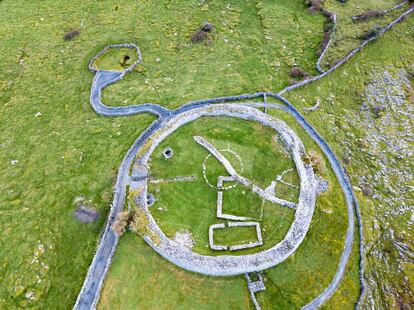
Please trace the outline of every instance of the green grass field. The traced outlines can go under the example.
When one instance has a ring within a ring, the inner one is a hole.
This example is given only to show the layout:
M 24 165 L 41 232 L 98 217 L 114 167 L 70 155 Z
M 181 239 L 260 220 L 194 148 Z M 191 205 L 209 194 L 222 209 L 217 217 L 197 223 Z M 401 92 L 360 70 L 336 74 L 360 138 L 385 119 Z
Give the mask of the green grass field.
M 104 102 L 109 105 L 125 105 L 151 101 L 173 109 L 190 100 L 266 90 L 276 91 L 288 84 L 290 67 L 298 65 L 315 75 L 314 65 L 325 19 L 321 14 L 309 14 L 302 0 L 276 1 L 148 1 L 42 1 L 2 0 L 0 4 L 0 227 L 0 309 L 69 309 L 74 304 L 93 256 L 110 204 L 118 167 L 131 144 L 155 118 L 149 114 L 123 118 L 106 118 L 98 115 L 89 107 L 89 95 L 93 74 L 86 69 L 90 59 L 108 44 L 130 42 L 139 44 L 144 62 L 123 80 L 104 90 Z M 358 120 L 367 85 L 388 70 L 395 77 L 401 70 L 412 71 L 414 20 L 410 16 L 405 22 L 369 46 L 347 65 L 323 80 L 287 96 L 297 108 L 309 107 L 321 100 L 321 109 L 305 115 L 344 162 L 362 207 L 366 240 L 368 293 L 379 307 L 395 309 L 413 302 L 413 262 L 402 258 L 393 241 L 403 242 L 413 249 L 409 212 L 394 216 L 400 205 L 409 205 L 413 196 L 404 191 L 389 192 L 384 184 L 375 184 L 372 178 L 378 168 L 378 164 L 363 141 L 374 132 Z M 157 256 L 139 237 L 129 233 L 122 237 L 98 307 L 107 309 L 122 308 L 170 309 L 178 304 L 185 308 L 252 308 L 244 278 L 217 279 L 199 276 L 179 269 Z M 328 284 L 336 269 L 346 228 L 346 214 L 342 194 L 329 169 L 326 176 L 331 185 L 329 192 L 318 197 L 315 214 L 308 236 L 298 251 L 283 264 L 265 272 L 267 292 L 257 295 L 263 308 L 294 309 L 311 300 Z M 327 7 L 338 14 L 338 40 L 326 57 L 330 64 L 359 43 L 359 35 L 376 23 L 383 25 L 399 12 L 364 24 L 353 24 L 349 17 L 370 8 L 389 8 L 397 2 L 367 0 L 362 2 L 350 0 L 343 6 L 335 0 L 326 0 Z M 351 309 L 358 293 L 356 247 L 340 288 L 323 308 L 329 309 Z M 73 214 L 80 196 L 86 204 L 100 211 L 101 218 L 93 224 L 83 224 L 74 219 Z M 211 44 L 189 45 L 191 34 L 207 19 L 215 25 Z M 301 137 L 308 149 L 318 149 L 288 115 L 272 112 L 290 124 Z M 379 196 L 367 197 L 360 190 L 367 176 Z M 112 69 L 118 65 L 123 52 L 104 59 L 100 65 Z M 394 167 L 403 171 L 413 171 L 412 163 L 406 158 L 396 158 Z M 64 32 L 76 28 L 80 30 L 80 36 L 70 41 L 63 41 Z M 413 103 L 413 94 L 406 88 L 404 108 Z M 385 127 L 377 120 L 377 128 L 393 133 L 393 126 Z M 171 188 L 171 195 L 184 190 Z M 383 201 L 399 202 L 396 207 Z M 407 128 L 397 122 L 400 132 Z M 345 160 L 345 154 L 351 154 L 351 161 Z
M 318 196 L 313 220 L 305 241 L 294 254 L 285 263 L 264 272 L 266 292 L 258 294 L 259 301 L 264 308 L 286 309 L 296 309 L 315 298 L 327 286 L 334 274 L 342 251 L 347 222 L 346 209 L 342 192 L 331 170 L 329 168 L 323 176 L 329 183 L 329 191 Z M 276 156 L 271 153 L 280 152 L 280 145 L 268 145 L 273 132 L 264 128 L 252 130 L 256 125 L 246 121 L 228 119 L 224 118 L 222 122 L 209 117 L 184 126 L 169 137 L 155 149 L 151 163 L 151 176 L 169 178 L 179 175 L 193 175 L 200 170 L 201 163 L 208 153 L 196 143 L 194 148 L 189 148 L 193 134 L 201 135 L 214 144 L 226 149 L 227 143 L 222 137 L 235 137 L 231 148 L 238 146 L 240 156 L 243 160 L 246 176 L 256 176 L 259 170 L 265 183 L 274 178 L 273 173 L 268 174 L 269 168 L 264 165 L 258 165 L 260 156 L 269 156 L 272 168 L 281 165 L 280 172 L 291 165 L 290 160 L 280 160 L 281 154 Z M 149 189 L 159 200 L 149 209 L 160 226 L 172 239 L 177 231 L 188 230 L 196 237 L 195 251 L 204 254 L 214 255 L 221 254 L 208 249 L 208 226 L 217 222 L 215 215 L 216 190 L 209 190 L 203 179 L 199 182 L 183 183 L 173 183 L 150 185 Z M 104 287 L 103 292 L 107 301 L 101 301 L 100 306 L 104 309 L 108 303 L 116 307 L 123 305 L 128 308 L 143 306 L 138 299 L 127 298 L 126 294 L 137 284 L 135 280 L 127 281 L 121 286 L 115 287 L 128 263 L 121 251 L 115 254 L 115 260 Z M 262 247 L 239 251 L 242 254 L 254 252 L 270 247 L 283 237 L 292 220 L 279 206 L 269 205 L 263 209 L 262 229 L 264 243 Z M 332 300 L 335 309 L 352 308 L 358 293 L 356 247 L 343 284 Z M 284 121 L 296 131 L 308 150 L 317 150 L 317 146 L 287 113 L 272 109 L 271 114 Z M 247 240 L 252 235 L 245 231 L 237 237 L 229 233 L 220 236 L 226 241 Z M 207 281 L 207 277 L 183 271 L 182 281 L 195 277 L 202 281 Z M 174 151 L 174 156 L 168 160 L 163 159 L 162 152 L 165 146 L 171 146 Z M 138 235 L 133 240 L 128 236 L 128 247 L 141 247 L 142 241 Z M 168 300 L 157 303 L 160 308 L 169 308 Z M 237 211 L 237 201 L 245 196 L 239 194 L 231 208 Z M 181 303 L 185 305 L 189 303 L 192 297 L 183 297 Z M 245 307 L 243 296 L 238 295 L 240 307 Z M 166 260 L 164 263 L 171 268 L 179 270 Z M 261 151 L 270 147 L 274 151 Z M 207 306 L 215 300 L 207 300 Z M 254 150 L 256 157 L 249 153 Z M 226 283 L 226 279 L 216 281 Z M 231 191 L 224 191 L 224 196 Z M 137 273 L 145 272 L 137 269 Z M 195 286 L 199 291 L 202 287 Z
M 156 254 L 142 239 L 138 239 L 134 233 L 127 233 L 122 239 L 111 267 L 110 277 L 106 283 L 98 308 L 103 309 L 177 309 L 248 309 L 250 305 L 250 297 L 248 293 L 246 281 L 243 276 L 233 277 L 227 279 L 200 276 L 196 274 L 189 273 L 171 264 Z
M 33 307 L 39 309 L 66 309 L 71 307 L 75 301 L 96 248 L 96 242 L 106 217 L 119 164 L 127 150 L 140 133 L 155 117 L 147 115 L 128 118 L 106 118 L 98 116 L 89 106 L 89 93 L 93 75 L 87 70 L 87 65 L 92 56 L 104 45 L 120 39 L 119 33 L 132 35 L 131 20 L 116 17 L 113 4 L 91 1 L 77 1 L 69 3 L 62 1 L 29 2 L 23 1 L 1 1 L 0 6 L 1 29 L 0 60 L 0 179 L 0 309 L 12 309 Z M 88 204 L 101 212 L 100 221 L 88 225 L 77 222 L 73 216 L 76 197 L 83 197 Z M 65 30 L 81 27 L 81 35 L 72 41 L 66 42 L 62 38 Z M 116 14 L 122 15 L 127 14 L 129 4 L 124 4 Z
M 306 12 L 306 7 L 302 0 L 287 1 L 201 1 L 187 1 L 160 1 L 155 4 L 150 1 L 141 1 L 134 13 L 135 22 L 130 24 L 134 32 L 134 40 L 140 47 L 143 57 L 143 62 L 136 72 L 127 76 L 120 82 L 107 88 L 104 92 L 104 101 L 109 105 L 127 105 L 139 102 L 150 102 L 160 104 L 169 108 L 175 108 L 188 101 L 198 99 L 252 92 L 260 90 L 275 90 L 287 85 L 289 80 L 288 74 L 292 66 L 297 65 L 304 67 L 308 72 L 314 72 L 315 54 L 319 46 L 324 19 L 320 14 L 311 15 Z M 216 26 L 212 36 L 213 43 L 209 45 L 203 43 L 195 45 L 190 44 L 190 36 L 201 24 L 208 20 Z

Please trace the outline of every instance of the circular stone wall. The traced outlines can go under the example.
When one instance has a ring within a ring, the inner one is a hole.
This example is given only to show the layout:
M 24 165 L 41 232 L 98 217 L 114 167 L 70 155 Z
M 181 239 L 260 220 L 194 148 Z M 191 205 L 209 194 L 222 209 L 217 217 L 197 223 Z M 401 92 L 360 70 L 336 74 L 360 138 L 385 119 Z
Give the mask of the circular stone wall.
M 316 193 L 315 186 L 315 178 L 312 168 L 306 167 L 302 160 L 304 149 L 303 144 L 293 130 L 283 122 L 268 115 L 254 108 L 238 105 L 230 105 L 218 104 L 199 108 L 179 114 L 164 122 L 158 130 L 146 141 L 138 152 L 137 163 L 148 167 L 149 158 L 159 144 L 181 126 L 202 117 L 212 117 L 217 116 L 232 117 L 257 122 L 264 126 L 274 129 L 289 152 L 296 166 L 300 181 L 300 191 L 293 222 L 284 239 L 270 249 L 258 253 L 238 256 L 233 255 L 210 256 L 198 254 L 178 244 L 166 236 L 159 227 L 150 213 L 144 198 L 141 206 L 147 218 L 147 234 L 143 237 L 152 248 L 167 260 L 187 270 L 207 275 L 220 276 L 228 276 L 267 269 L 272 267 L 286 260 L 301 244 L 308 230 L 314 210 Z M 146 196 L 146 185 L 142 194 Z

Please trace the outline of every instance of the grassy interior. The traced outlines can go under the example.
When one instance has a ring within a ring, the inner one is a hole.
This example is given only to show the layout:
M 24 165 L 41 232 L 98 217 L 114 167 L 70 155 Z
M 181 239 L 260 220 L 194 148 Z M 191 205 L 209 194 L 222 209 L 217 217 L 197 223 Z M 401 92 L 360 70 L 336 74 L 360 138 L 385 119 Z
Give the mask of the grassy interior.
M 263 308 L 298 309 L 321 293 L 331 280 L 336 270 L 343 247 L 344 238 L 347 227 L 346 209 L 342 192 L 331 170 L 329 168 L 323 176 L 329 183 L 329 191 L 318 196 L 314 216 L 306 239 L 296 252 L 282 264 L 264 272 L 266 291 L 257 295 Z M 198 160 L 197 152 L 203 153 L 205 149 L 197 144 L 191 149 L 189 147 L 192 135 L 202 135 L 215 145 L 221 132 L 234 136 L 234 141 L 239 141 L 241 147 L 266 148 L 266 130 L 251 130 L 248 126 L 250 122 L 237 120 L 237 126 L 232 125 L 231 120 L 221 121 L 204 118 L 195 122 L 185 125 L 168 138 L 154 151 L 151 173 L 159 173 L 169 178 L 175 175 L 195 175 L 194 171 L 201 170 L 200 164 L 207 153 Z M 196 240 L 195 251 L 207 254 L 214 254 L 208 247 L 207 230 L 209 225 L 218 222 L 215 216 L 216 191 L 211 190 L 211 197 L 203 180 L 189 183 L 168 183 L 158 187 L 153 185 L 152 192 L 158 195 L 158 202 L 150 209 L 163 231 L 173 237 L 176 231 L 184 229 L 190 231 Z M 264 246 L 258 248 L 233 252 L 231 254 L 256 252 L 274 244 L 277 238 L 283 237 L 292 220 L 293 213 L 287 209 L 265 203 L 261 224 Z M 342 285 L 331 302 L 338 304 L 333 309 L 352 308 L 358 292 L 358 273 L 357 248 L 355 248 Z M 272 109 L 271 114 L 284 121 L 294 129 L 304 143 L 307 150 L 318 148 L 292 117 L 283 112 Z M 120 272 L 111 270 L 103 290 L 106 299 L 99 304 L 104 308 L 110 299 L 116 306 L 123 295 L 118 289 L 111 289 L 113 282 L 121 276 Z M 231 243 L 242 240 L 250 241 L 251 235 L 238 233 L 237 238 L 228 231 L 219 236 Z M 173 148 L 174 156 L 167 161 L 162 156 L 162 150 L 167 145 Z M 257 152 L 271 157 L 278 165 L 290 162 L 285 160 L 281 161 L 270 152 Z M 117 252 L 115 261 L 121 269 L 128 262 L 116 257 L 125 255 Z M 255 157 L 249 157 L 251 162 L 243 160 L 246 174 L 249 170 L 249 164 L 256 163 Z M 128 240 L 129 246 L 138 246 L 141 237 L 136 237 L 136 241 Z M 199 277 L 200 281 L 206 277 L 186 272 L 188 277 Z M 168 307 L 168 303 L 159 301 L 159 308 Z M 244 300 L 242 295 L 237 295 L 240 305 Z M 131 300 L 127 303 L 132 306 L 140 302 Z M 242 157 L 248 152 L 241 150 L 238 154 Z M 215 131 L 210 130 L 209 123 L 215 126 Z M 187 162 L 187 167 L 181 164 L 175 167 L 179 162 Z M 208 207 L 199 208 L 208 201 Z M 137 285 L 133 283 L 124 285 L 130 287 Z M 186 145 L 184 149 L 179 148 L 179 144 Z M 222 146 L 227 147 L 226 141 L 222 141 Z M 224 192 L 224 199 L 231 190 Z M 231 150 L 235 146 L 234 142 L 230 144 Z M 164 211 L 159 211 L 156 206 L 160 206 Z M 175 269 L 169 262 L 163 262 Z M 260 175 L 268 177 L 268 172 Z M 192 194 L 185 196 L 190 189 Z M 213 301 L 207 298 L 207 304 Z M 233 133 L 232 130 L 237 130 L 238 134 Z M 172 186 L 175 191 L 169 191 Z M 242 135 L 244 131 L 249 134 Z
M 282 145 L 275 141 L 276 132 L 269 128 L 263 127 L 253 122 L 230 118 L 220 117 L 207 117 L 185 125 L 163 141 L 155 150 L 152 157 L 150 174 L 153 179 L 169 179 L 179 176 L 195 176 L 195 180 L 191 182 L 173 182 L 153 184 L 149 184 L 148 191 L 154 194 L 157 201 L 150 210 L 162 230 L 171 238 L 181 229 L 188 229 L 196 240 L 195 251 L 203 254 L 220 255 L 225 253 L 210 250 L 208 243 L 208 230 L 210 225 L 224 221 L 216 218 L 217 189 L 210 187 L 203 178 L 203 162 L 210 153 L 192 139 L 194 135 L 202 136 L 219 150 L 224 150 L 223 153 L 239 173 L 265 189 L 277 176 L 290 169 L 295 169 L 294 163 L 288 156 Z M 250 190 L 239 184 L 234 188 L 223 191 L 223 213 L 250 217 L 261 222 L 266 231 L 265 244 L 260 247 L 238 251 L 237 255 L 249 253 L 271 247 L 281 240 L 289 228 L 294 214 L 292 210 L 265 202 Z M 206 162 L 206 173 L 211 184 L 215 186 L 219 176 L 229 176 L 223 167 L 215 157 L 210 157 Z M 175 155 L 166 161 L 161 153 L 168 146 L 173 149 Z M 291 188 L 290 192 L 285 187 L 284 191 L 290 193 L 295 202 L 298 198 L 298 188 Z M 296 172 L 292 172 L 296 177 L 295 184 L 298 185 L 298 178 Z M 236 155 L 226 156 L 234 151 Z M 236 245 L 238 240 L 233 240 Z M 226 182 L 225 186 L 231 185 Z M 237 237 L 236 233 L 231 235 Z
M 93 64 L 92 63 L 93 68 L 101 70 L 122 71 L 126 69 L 139 59 L 136 50 L 131 48 L 110 48 L 108 50 L 95 60 Z
M 246 227 L 227 227 L 223 229 L 219 229 L 215 230 L 214 236 L 214 240 L 215 244 L 230 246 L 238 245 L 243 244 L 247 244 L 250 242 L 257 242 L 256 231 L 256 226 L 248 226 Z

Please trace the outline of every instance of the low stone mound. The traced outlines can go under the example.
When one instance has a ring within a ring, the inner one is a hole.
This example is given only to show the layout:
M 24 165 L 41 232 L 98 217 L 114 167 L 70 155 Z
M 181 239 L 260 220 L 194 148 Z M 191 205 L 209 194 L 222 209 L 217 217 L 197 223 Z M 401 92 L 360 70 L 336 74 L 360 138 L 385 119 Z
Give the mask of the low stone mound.
M 201 42 L 209 39 L 209 35 L 208 34 L 213 31 L 214 27 L 211 23 L 207 22 L 205 22 L 196 32 L 195 31 L 191 37 L 191 41 L 194 45 L 194 43 L 199 43 Z
M 191 232 L 187 231 L 188 230 L 185 230 L 181 231 L 177 231 L 175 235 L 173 240 L 180 245 L 186 248 L 191 250 L 194 247 L 195 243 L 195 242 L 193 238 Z
M 91 223 L 97 220 L 100 216 L 99 212 L 92 208 L 85 205 L 79 205 L 76 209 L 74 213 L 74 217 L 81 222 L 86 223 Z

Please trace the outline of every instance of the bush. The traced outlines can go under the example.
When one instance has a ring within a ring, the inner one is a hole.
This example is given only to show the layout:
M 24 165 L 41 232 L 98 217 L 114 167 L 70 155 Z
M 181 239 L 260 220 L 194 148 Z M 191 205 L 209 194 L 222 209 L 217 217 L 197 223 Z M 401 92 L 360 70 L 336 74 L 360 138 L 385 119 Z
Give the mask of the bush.
M 344 151 L 342 155 L 342 159 L 344 164 L 347 165 L 349 165 L 351 161 L 351 156 L 350 152 L 346 151 Z
M 112 230 L 119 236 L 123 235 L 128 228 L 132 221 L 134 216 L 134 212 L 132 211 L 123 211 L 119 213 L 116 220 L 113 224 L 112 226 Z
M 124 68 L 129 66 L 129 64 L 130 56 L 128 55 L 124 55 L 120 61 L 121 62 L 119 62 L 122 67 L 124 67 Z
M 325 23 L 324 28 L 323 36 L 322 38 L 320 50 L 318 50 L 317 55 L 320 56 L 325 49 L 329 42 L 334 31 L 334 26 L 333 22 L 327 22 L 329 23 Z
M 201 42 L 207 39 L 208 37 L 208 33 L 203 31 L 200 29 L 199 29 L 192 35 L 191 40 L 191 41 L 193 44 Z
M 310 165 L 313 167 L 315 173 L 319 175 L 323 175 L 326 171 L 326 168 L 325 163 L 323 159 L 320 155 L 320 154 L 313 150 L 310 150 L 307 154 L 302 157 L 305 164 Z
M 371 29 L 367 31 L 364 35 L 362 35 L 361 39 L 366 40 L 368 40 L 377 37 L 380 33 L 382 29 L 381 26 L 376 25 Z
M 386 109 L 385 106 L 381 105 L 376 105 L 372 107 L 372 112 L 374 115 L 374 117 L 379 118 Z
M 324 3 L 324 0 L 305 0 L 305 4 L 308 5 L 311 11 L 321 11 Z
M 290 75 L 291 77 L 296 78 L 307 78 L 311 75 L 304 70 L 299 67 L 293 67 L 291 70 Z
M 64 34 L 63 39 L 66 41 L 72 40 L 74 38 L 80 35 L 80 31 L 77 29 L 73 29 L 69 31 L 68 31 Z
M 368 184 L 364 184 L 366 185 L 363 185 L 361 189 L 363 194 L 367 197 L 372 197 L 374 193 L 374 189 L 372 185 Z
M 145 237 L 150 238 L 153 243 L 157 245 L 161 241 L 158 235 L 152 230 L 151 231 L 150 222 L 145 212 L 142 208 L 135 208 L 133 213 L 132 218 L 130 225 L 130 229 L 137 234 L 142 237 Z

